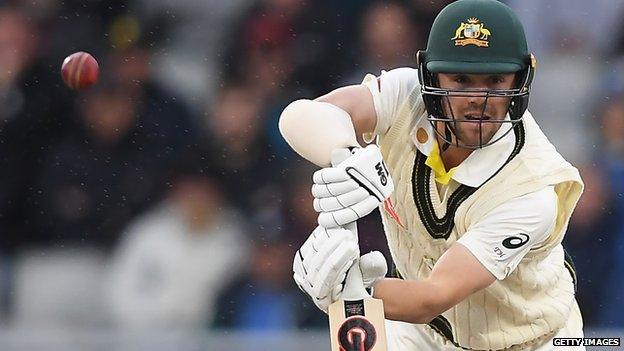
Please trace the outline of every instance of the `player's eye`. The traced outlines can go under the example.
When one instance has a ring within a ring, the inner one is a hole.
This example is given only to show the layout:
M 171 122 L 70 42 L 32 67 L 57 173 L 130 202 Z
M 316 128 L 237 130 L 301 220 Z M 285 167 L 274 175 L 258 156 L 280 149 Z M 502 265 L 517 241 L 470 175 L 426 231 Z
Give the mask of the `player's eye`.
M 463 75 L 457 75 L 454 77 L 454 81 L 459 84 L 464 84 L 468 83 L 469 80 L 467 76 Z
M 497 85 L 503 84 L 505 82 L 505 78 L 503 76 L 495 75 L 496 76 L 491 76 L 490 79 L 491 83 Z

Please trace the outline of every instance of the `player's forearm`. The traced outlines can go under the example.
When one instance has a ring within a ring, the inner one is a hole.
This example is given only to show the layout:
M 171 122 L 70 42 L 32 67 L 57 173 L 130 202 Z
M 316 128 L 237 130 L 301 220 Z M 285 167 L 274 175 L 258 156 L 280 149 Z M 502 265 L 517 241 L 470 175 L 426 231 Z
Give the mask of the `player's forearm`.
M 355 129 L 350 116 L 346 111 L 330 103 L 307 100 L 297 100 L 288 105 L 280 115 L 279 128 L 283 136 L 288 143 L 298 154 L 319 166 L 325 167 L 330 166 L 331 152 L 335 149 L 358 146 Z
M 450 308 L 454 304 L 446 294 L 437 287 L 435 283 L 427 280 L 423 281 L 412 281 L 386 278 L 376 284 L 374 291 L 374 297 L 383 300 L 386 319 L 395 320 L 419 324 L 427 323 L 440 314 Z

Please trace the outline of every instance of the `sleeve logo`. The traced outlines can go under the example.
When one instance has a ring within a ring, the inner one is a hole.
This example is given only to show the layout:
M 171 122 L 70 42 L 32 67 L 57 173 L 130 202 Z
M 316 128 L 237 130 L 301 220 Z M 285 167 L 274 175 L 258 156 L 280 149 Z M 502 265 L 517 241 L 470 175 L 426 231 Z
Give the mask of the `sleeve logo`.
M 521 233 L 516 236 L 511 236 L 503 240 L 502 244 L 505 248 L 512 249 L 516 249 L 524 245 L 528 242 L 529 238 L 529 235 L 522 233 Z

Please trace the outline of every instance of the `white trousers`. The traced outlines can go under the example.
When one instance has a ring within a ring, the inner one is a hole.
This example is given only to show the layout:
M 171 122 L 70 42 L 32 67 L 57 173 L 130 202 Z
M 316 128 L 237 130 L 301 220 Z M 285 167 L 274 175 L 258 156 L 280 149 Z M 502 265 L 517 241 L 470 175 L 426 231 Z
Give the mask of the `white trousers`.
M 388 341 L 388 351 L 419 351 L 423 350 L 438 351 L 453 351 L 462 350 L 461 348 L 457 348 L 440 335 L 436 333 L 431 333 L 426 325 L 386 320 L 386 330 Z M 577 304 L 575 301 L 570 317 L 562 329 L 561 329 L 551 338 L 541 343 L 529 346 L 523 350 L 530 351 L 585 351 L 585 347 L 572 347 L 554 346 L 552 339 L 556 337 L 559 338 L 579 338 L 583 337 L 583 327 L 582 318 Z

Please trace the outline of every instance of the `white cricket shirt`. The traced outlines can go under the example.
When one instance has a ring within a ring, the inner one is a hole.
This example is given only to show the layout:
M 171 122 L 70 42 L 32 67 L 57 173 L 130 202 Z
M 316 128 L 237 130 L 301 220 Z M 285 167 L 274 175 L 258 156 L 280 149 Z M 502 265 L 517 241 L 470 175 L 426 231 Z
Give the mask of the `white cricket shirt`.
M 546 239 L 555 226 L 557 198 L 552 185 L 538 191 L 515 198 L 494 209 L 480 221 L 472 225 L 469 229 L 458 241 L 470 251 L 480 263 L 498 279 L 502 280 L 512 272 L 531 248 L 536 246 Z M 364 80 L 363 84 L 368 87 L 373 97 L 377 118 L 376 126 L 373 133 L 364 135 L 365 141 L 370 142 L 377 136 L 387 133 L 394 121 L 401 106 L 414 90 L 419 88 L 418 74 L 416 69 L 404 67 L 382 72 L 379 78 L 369 74 Z M 459 184 L 475 187 L 480 186 L 503 166 L 513 150 L 515 142 L 515 133 L 507 133 L 501 140 L 489 146 L 474 150 L 467 159 L 454 169 L 449 185 L 439 185 L 440 198 L 447 198 Z M 426 138 L 426 142 L 422 143 L 415 136 L 417 130 L 422 129 L 430 136 L 435 136 L 433 128 L 426 118 L 419 118 L 412 132 L 412 140 L 419 151 L 428 157 L 437 145 L 432 137 Z M 496 139 L 506 132 L 505 125 L 492 137 Z

